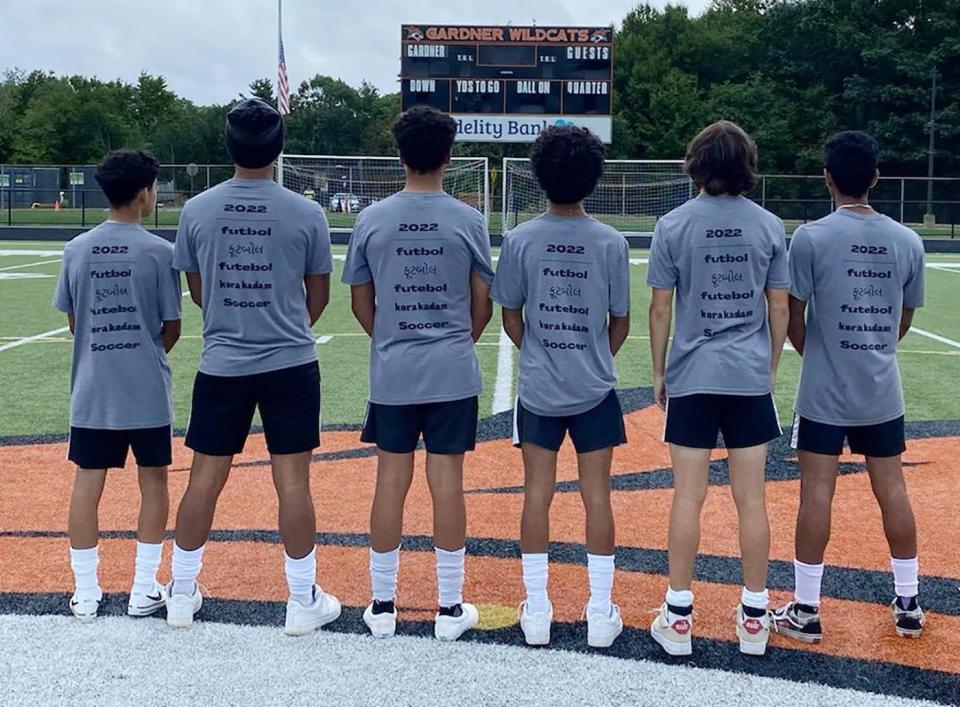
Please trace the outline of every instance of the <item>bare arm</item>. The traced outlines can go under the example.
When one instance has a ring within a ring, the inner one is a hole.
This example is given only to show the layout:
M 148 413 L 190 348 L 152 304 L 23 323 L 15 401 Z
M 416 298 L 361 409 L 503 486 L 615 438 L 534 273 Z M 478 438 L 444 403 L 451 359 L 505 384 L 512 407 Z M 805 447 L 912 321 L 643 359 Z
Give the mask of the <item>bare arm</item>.
M 164 321 L 162 324 L 162 338 L 165 351 L 168 353 L 172 350 L 180 338 L 181 334 L 181 320 L 176 320 Z
M 474 342 L 478 341 L 492 318 L 493 306 L 490 297 L 490 285 L 481 278 L 477 271 L 471 273 L 471 305 L 472 335 Z
M 630 326 L 630 316 L 620 317 L 610 316 L 608 324 L 610 348 L 612 354 L 616 356 L 628 337 Z
M 306 292 L 306 300 L 311 326 L 316 324 L 329 302 L 330 296 L 330 274 L 324 274 L 322 275 L 305 275 L 304 280 Z
M 777 288 L 766 289 L 766 294 L 771 342 L 771 362 L 770 366 L 771 382 L 771 389 L 775 387 L 777 371 L 785 341 L 787 337 L 790 319 L 789 296 L 789 290 Z
M 655 401 L 662 409 L 666 407 L 667 395 L 665 388 L 665 371 L 667 350 L 671 327 L 674 290 L 653 288 L 651 302 L 649 310 L 649 326 L 651 353 L 652 357 Z
M 351 287 L 351 302 L 353 314 L 364 330 L 370 336 L 372 336 L 374 325 L 376 304 L 375 303 L 375 289 L 372 281 L 364 284 Z
M 807 303 L 792 296 L 789 296 L 789 318 L 788 333 L 789 339 L 794 349 L 802 356 L 804 347 L 806 328 L 805 312 Z
M 75 314 L 71 312 L 67 314 L 69 329 L 71 334 L 75 334 L 76 321 Z
M 192 301 L 198 306 L 202 308 L 202 286 L 201 277 L 199 272 L 187 272 L 186 277 Z
M 903 308 L 899 328 L 899 340 L 902 340 L 909 331 L 911 327 L 915 312 L 915 309 L 911 308 Z
M 522 309 L 509 309 L 503 306 L 502 311 L 502 322 L 504 330 L 518 349 L 522 348 L 521 347 L 525 327 Z

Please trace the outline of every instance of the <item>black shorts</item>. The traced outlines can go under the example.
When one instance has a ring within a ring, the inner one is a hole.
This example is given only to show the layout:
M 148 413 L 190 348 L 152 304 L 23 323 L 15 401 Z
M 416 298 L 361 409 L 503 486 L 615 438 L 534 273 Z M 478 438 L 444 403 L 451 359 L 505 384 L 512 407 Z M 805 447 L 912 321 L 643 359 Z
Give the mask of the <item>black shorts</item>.
M 69 442 L 68 459 L 80 468 L 96 470 L 125 467 L 129 450 L 132 448 L 137 465 L 141 467 L 162 467 L 170 465 L 172 461 L 172 430 L 170 425 L 154 428 L 122 430 L 114 430 L 71 427 Z
M 851 452 L 869 457 L 893 457 L 901 454 L 906 450 L 905 437 L 905 421 L 903 416 L 887 422 L 866 426 L 837 426 L 813 421 L 799 416 L 795 416 L 791 446 L 797 450 L 832 456 L 838 456 L 843 453 L 844 443 L 848 441 Z
M 544 416 L 528 411 L 518 399 L 514 413 L 514 445 L 532 444 L 553 451 L 559 450 L 568 431 L 577 454 L 582 454 L 623 444 L 627 442 L 621 406 L 616 392 L 612 390 L 596 407 L 579 414 L 568 416 Z
M 666 442 L 690 448 L 705 449 L 715 449 L 718 445 L 718 433 L 722 433 L 724 445 L 727 449 L 747 448 L 765 444 L 781 436 L 782 432 L 772 394 L 753 396 L 745 396 L 714 394 L 694 394 L 685 396 L 668 398 L 664 438 Z
M 442 402 L 404 405 L 387 405 L 369 402 L 361 436 L 361 442 L 374 444 L 383 451 L 400 454 L 414 452 L 422 434 L 426 451 L 431 454 L 458 455 L 475 449 L 479 408 L 477 396 L 457 400 Z
M 212 376 L 198 371 L 193 392 L 192 409 L 185 446 L 199 453 L 214 456 L 231 456 L 242 452 L 257 408 L 260 413 L 268 450 L 272 454 L 292 454 L 310 451 L 320 446 L 321 385 L 318 362 L 252 375 L 230 377 Z

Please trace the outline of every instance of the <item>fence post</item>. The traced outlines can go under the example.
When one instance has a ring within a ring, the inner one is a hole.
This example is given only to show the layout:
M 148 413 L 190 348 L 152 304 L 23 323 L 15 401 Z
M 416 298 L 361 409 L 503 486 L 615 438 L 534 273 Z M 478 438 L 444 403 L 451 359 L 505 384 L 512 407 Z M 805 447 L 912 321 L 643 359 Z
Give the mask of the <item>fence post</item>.
M 7 187 L 7 225 L 10 226 L 12 225 L 12 209 L 13 191 L 12 187 Z
M 761 206 L 766 209 L 766 175 L 761 175 Z
M 86 203 L 85 205 L 86 197 L 86 190 L 84 189 L 80 191 L 81 197 L 81 227 L 86 227 L 86 217 L 85 219 L 86 211 Z
M 905 222 L 905 180 L 901 176 L 900 182 L 901 186 L 900 195 L 900 222 L 903 223 Z

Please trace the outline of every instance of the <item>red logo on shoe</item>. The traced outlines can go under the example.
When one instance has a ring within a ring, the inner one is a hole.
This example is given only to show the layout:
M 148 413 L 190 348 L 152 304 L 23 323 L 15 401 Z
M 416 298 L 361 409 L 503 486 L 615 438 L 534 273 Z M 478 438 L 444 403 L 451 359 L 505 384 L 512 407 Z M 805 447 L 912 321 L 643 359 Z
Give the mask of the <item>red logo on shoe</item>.
M 744 627 L 749 634 L 754 635 L 760 633 L 763 629 L 763 624 L 759 619 L 755 618 L 747 618 L 744 622 Z
M 679 619 L 672 624 L 671 627 L 675 632 L 679 634 L 684 635 L 690 632 L 691 628 L 691 622 L 687 619 Z

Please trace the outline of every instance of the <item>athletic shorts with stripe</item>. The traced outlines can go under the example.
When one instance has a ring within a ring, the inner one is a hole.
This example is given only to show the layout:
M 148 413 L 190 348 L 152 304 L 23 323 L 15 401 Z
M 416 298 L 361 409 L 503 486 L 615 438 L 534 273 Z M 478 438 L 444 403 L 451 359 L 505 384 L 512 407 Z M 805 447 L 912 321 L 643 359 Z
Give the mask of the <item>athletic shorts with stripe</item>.
M 710 394 L 693 394 L 668 399 L 664 437 L 666 442 L 690 448 L 705 449 L 714 449 L 718 447 L 718 435 L 722 433 L 724 448 L 746 448 L 765 444 L 783 435 L 772 394 L 749 396 Z

